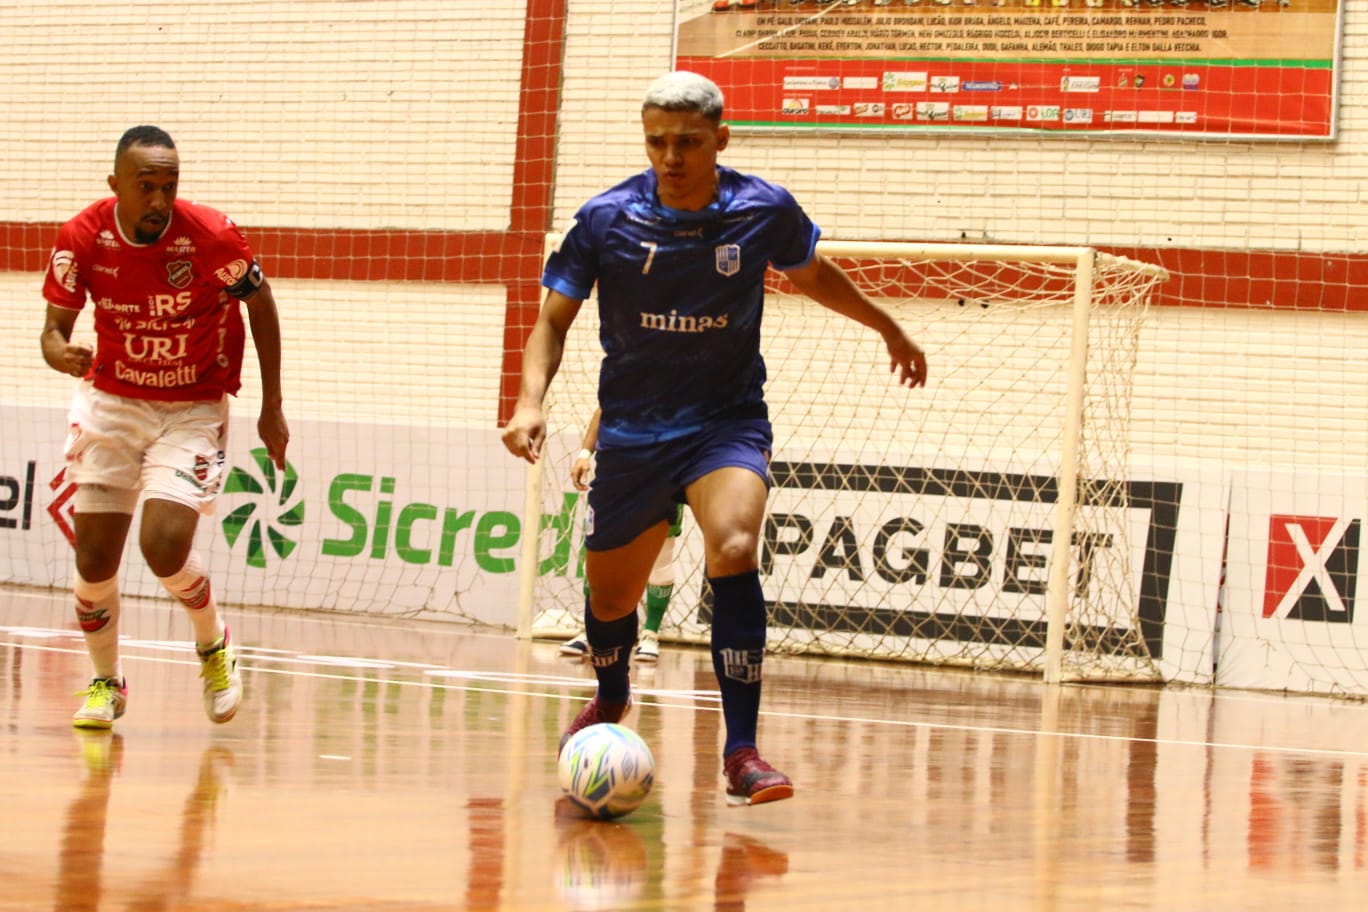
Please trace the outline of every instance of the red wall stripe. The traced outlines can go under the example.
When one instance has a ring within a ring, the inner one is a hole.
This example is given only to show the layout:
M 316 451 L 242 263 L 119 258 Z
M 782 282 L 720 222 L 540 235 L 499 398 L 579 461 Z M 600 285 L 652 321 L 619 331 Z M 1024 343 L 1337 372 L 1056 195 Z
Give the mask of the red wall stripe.
M 416 281 L 500 284 L 519 289 L 518 300 L 530 303 L 534 315 L 540 304 L 539 280 L 545 229 L 498 232 L 442 232 L 280 228 L 246 228 L 269 274 L 295 278 L 365 281 Z M 1156 303 L 1161 306 L 1184 306 L 1354 312 L 1368 311 L 1368 254 L 1213 250 L 1197 248 L 1106 247 L 1109 252 L 1164 266 L 1172 277 L 1159 287 Z M 0 271 L 41 272 L 59 224 L 0 222 Z M 530 323 L 520 318 L 518 325 L 530 330 Z M 549 215 L 549 201 L 542 210 Z

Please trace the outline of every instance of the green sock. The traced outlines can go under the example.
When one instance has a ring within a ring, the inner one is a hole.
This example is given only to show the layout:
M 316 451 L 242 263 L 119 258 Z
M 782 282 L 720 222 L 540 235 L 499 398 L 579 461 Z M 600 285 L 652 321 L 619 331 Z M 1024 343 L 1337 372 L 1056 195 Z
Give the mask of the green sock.
M 646 593 L 646 614 L 644 626 L 647 630 L 658 633 L 673 592 L 673 584 L 659 586 L 648 585 Z

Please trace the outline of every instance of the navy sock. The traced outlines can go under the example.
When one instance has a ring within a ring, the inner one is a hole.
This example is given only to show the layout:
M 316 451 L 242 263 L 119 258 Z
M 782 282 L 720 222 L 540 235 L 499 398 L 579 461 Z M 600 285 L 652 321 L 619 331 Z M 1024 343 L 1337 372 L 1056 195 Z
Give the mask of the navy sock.
M 755 747 L 761 691 L 761 677 L 766 635 L 766 608 L 757 570 L 731 576 L 709 579 L 714 595 L 711 642 L 714 669 L 719 683 L 726 730 L 724 757 L 739 747 Z
M 589 609 L 586 597 L 585 628 L 590 651 L 589 660 L 598 681 L 598 697 L 605 702 L 621 702 L 627 699 L 630 691 L 629 672 L 629 661 L 631 649 L 637 639 L 639 624 L 638 613 L 634 611 L 619 619 L 611 621 L 598 620 Z

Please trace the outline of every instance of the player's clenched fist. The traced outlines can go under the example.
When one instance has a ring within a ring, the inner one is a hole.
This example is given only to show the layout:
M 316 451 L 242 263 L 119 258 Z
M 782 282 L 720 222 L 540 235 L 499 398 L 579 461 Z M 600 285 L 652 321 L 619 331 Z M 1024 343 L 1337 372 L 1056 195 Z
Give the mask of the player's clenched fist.
M 521 406 L 514 413 L 502 434 L 502 441 L 511 454 L 533 464 L 538 460 L 545 433 L 545 422 L 540 410 Z
M 79 378 L 84 377 L 91 367 L 94 352 L 90 346 L 79 344 L 67 344 L 63 352 L 61 362 L 63 366 L 64 372 Z

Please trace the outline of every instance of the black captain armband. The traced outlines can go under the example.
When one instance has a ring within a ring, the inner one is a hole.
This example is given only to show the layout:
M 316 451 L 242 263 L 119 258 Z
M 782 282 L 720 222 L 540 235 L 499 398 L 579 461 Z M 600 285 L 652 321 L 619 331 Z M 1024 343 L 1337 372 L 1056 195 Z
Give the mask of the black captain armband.
M 245 300 L 253 295 L 265 281 L 264 275 L 258 263 L 254 259 L 242 275 L 234 282 L 226 287 L 227 294 L 240 300 Z

